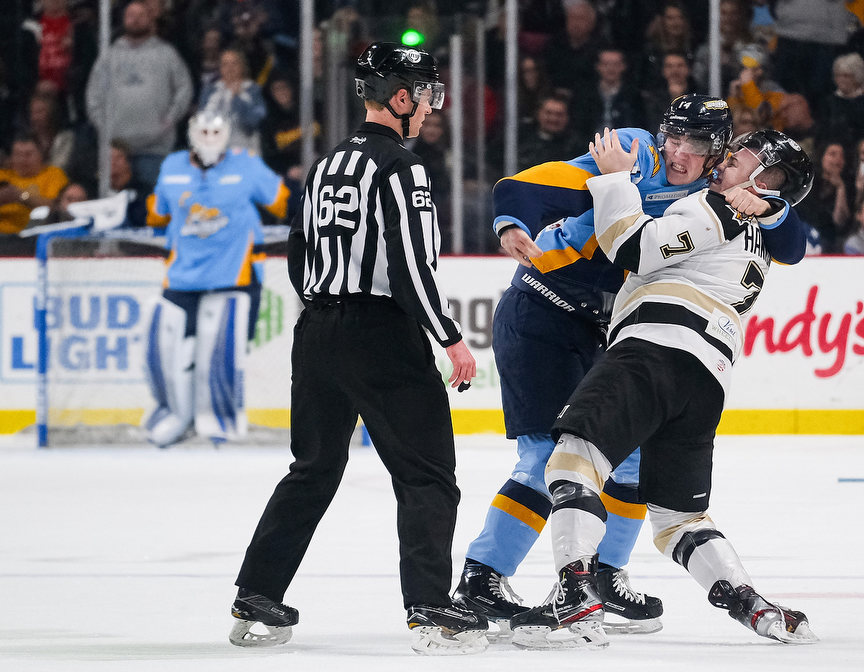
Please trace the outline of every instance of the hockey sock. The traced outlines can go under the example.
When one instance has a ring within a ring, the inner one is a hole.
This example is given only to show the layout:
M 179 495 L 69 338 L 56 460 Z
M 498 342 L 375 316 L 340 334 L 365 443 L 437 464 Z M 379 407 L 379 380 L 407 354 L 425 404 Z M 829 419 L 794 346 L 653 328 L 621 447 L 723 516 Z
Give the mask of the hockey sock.
M 598 548 L 599 562 L 618 568 L 625 567 L 628 563 L 646 515 L 647 506 L 636 502 L 638 498 L 636 484 L 618 484 L 610 479 L 606 483 L 600 498 L 607 511 L 606 532 Z
M 512 576 L 535 542 L 546 523 L 552 505 L 545 496 L 528 487 L 510 479 L 504 485 L 494 498 L 488 511 L 483 529 L 480 534 L 469 546 L 466 556 L 489 566 L 505 576 Z

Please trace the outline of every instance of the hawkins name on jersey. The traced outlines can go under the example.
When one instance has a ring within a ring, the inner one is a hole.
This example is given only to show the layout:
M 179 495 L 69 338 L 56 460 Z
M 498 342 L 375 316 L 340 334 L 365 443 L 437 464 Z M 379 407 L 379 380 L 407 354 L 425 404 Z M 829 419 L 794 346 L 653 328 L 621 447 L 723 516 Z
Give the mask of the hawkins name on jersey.
M 781 221 L 791 210 L 784 200 L 774 199 L 771 213 L 758 219 L 741 215 L 727 205 L 723 195 L 704 189 L 673 203 L 661 217 L 655 218 L 643 212 L 639 192 L 623 171 L 593 178 L 587 182 L 595 202 L 595 222 L 598 244 L 611 261 L 630 272 L 615 300 L 609 334 L 610 347 L 627 338 L 635 337 L 669 347 L 685 350 L 696 356 L 728 392 L 731 367 L 742 349 L 743 331 L 740 316 L 750 309 L 762 288 L 770 264 L 759 223 L 770 225 Z

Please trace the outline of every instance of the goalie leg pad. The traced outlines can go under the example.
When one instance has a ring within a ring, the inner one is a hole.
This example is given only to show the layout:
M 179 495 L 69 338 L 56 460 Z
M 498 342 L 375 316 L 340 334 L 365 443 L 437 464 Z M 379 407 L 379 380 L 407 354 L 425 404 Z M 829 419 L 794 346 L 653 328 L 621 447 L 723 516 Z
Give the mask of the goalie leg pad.
M 196 393 L 195 402 L 195 426 L 197 433 L 217 442 L 246 437 L 247 421 L 244 399 L 244 374 L 250 304 L 249 294 L 242 292 L 218 292 L 204 295 L 200 302 L 197 317 L 197 346 L 195 356 Z
M 158 407 L 145 422 L 148 440 L 160 446 L 167 446 L 179 440 L 192 422 L 194 406 L 193 401 L 194 372 L 193 367 L 195 339 L 185 336 L 186 312 L 174 303 L 162 298 L 155 307 L 148 332 L 146 367 L 147 380 Z

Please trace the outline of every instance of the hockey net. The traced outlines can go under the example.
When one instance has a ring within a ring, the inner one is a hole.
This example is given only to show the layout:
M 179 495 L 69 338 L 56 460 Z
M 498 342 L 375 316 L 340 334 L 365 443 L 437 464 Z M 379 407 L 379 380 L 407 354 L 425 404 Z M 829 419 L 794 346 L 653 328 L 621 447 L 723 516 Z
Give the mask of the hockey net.
M 41 342 L 37 372 L 37 441 L 41 446 L 128 444 L 146 444 L 142 423 L 155 406 L 148 386 L 145 367 L 147 331 L 154 306 L 161 295 L 166 256 L 162 240 L 147 230 L 138 235 L 126 231 L 53 238 L 46 245 L 43 264 L 43 298 L 36 297 L 35 306 L 44 301 L 42 325 L 36 309 L 37 340 Z M 288 444 L 288 419 L 290 336 L 295 302 L 284 271 L 284 258 L 269 258 L 265 271 L 272 281 L 265 282 L 255 339 L 249 343 L 246 377 L 246 404 L 249 421 L 248 442 Z M 205 440 L 192 438 L 192 444 Z

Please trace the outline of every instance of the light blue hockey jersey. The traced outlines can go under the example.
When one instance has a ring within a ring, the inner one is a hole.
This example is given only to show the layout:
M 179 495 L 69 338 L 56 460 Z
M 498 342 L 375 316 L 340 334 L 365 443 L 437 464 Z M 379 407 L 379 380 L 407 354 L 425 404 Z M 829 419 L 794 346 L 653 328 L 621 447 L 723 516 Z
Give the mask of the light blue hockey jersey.
M 260 158 L 243 150 L 230 150 L 220 162 L 207 170 L 202 170 L 191 164 L 188 150 L 170 154 L 163 162 L 154 192 L 148 203 L 151 214 L 151 223 L 158 223 L 158 218 L 170 217 L 166 232 L 170 252 L 165 284 L 167 288 L 186 291 L 205 290 L 248 285 L 261 278 L 260 262 L 263 256 L 254 254 L 254 245 L 263 242 L 262 224 L 256 205 L 264 207 L 279 217 L 284 217 L 290 193 L 278 175 L 268 168 Z
M 562 310 L 580 313 L 588 319 L 602 324 L 607 322 L 612 301 L 624 280 L 624 270 L 612 264 L 598 247 L 594 229 L 593 201 L 585 181 L 600 172 L 589 152 L 571 160 L 543 163 L 501 180 L 494 186 L 493 195 L 496 233 L 514 223 L 532 236 L 544 253 L 533 259 L 533 268 L 518 267 L 511 284 L 522 291 L 549 301 Z M 625 128 L 617 130 L 622 147 L 629 148 L 634 138 L 639 140 L 636 162 L 631 172 L 631 180 L 639 189 L 645 214 L 660 217 L 673 202 L 708 185 L 704 179 L 680 186 L 669 185 L 666 175 L 665 162 L 653 135 L 644 129 Z M 771 227 L 761 227 L 766 246 L 775 261 L 794 265 L 803 258 L 806 245 L 804 226 L 798 217 L 790 217 Z
M 534 269 L 517 268 L 512 284 L 518 289 L 548 299 L 564 310 L 582 312 L 590 319 L 602 322 L 607 321 L 612 297 L 623 283 L 624 271 L 610 263 L 597 245 L 594 229 L 593 202 L 585 181 L 600 172 L 589 153 L 570 160 L 544 163 L 499 181 L 494 188 L 495 222 L 496 231 L 509 224 L 516 224 L 534 238 L 544 254 L 532 260 Z M 705 179 L 680 186 L 671 186 L 667 181 L 664 161 L 653 136 L 643 129 L 625 128 L 617 130 L 622 146 L 629 147 L 634 138 L 638 138 L 637 160 L 631 173 L 631 180 L 638 186 L 647 215 L 660 216 L 673 201 L 706 187 Z

